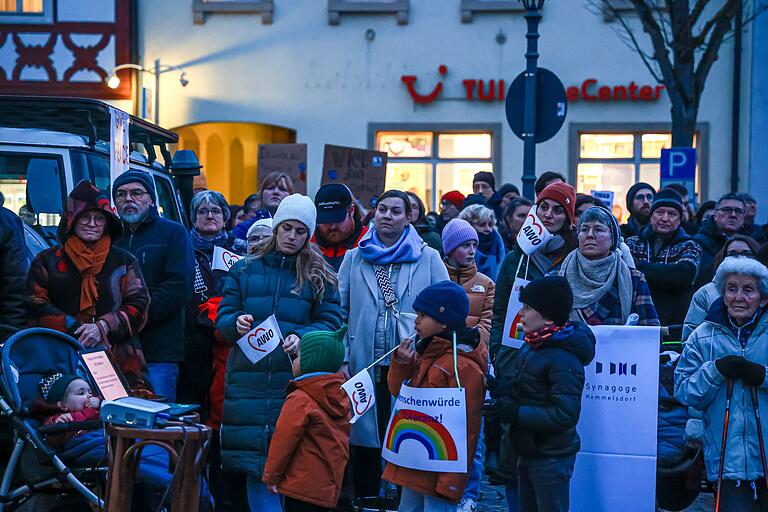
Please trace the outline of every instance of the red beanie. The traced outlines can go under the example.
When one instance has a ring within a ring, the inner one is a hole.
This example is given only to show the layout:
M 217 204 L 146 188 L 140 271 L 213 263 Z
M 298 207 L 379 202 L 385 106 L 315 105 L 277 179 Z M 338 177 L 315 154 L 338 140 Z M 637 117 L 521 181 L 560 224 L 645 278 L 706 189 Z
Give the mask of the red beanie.
M 574 188 L 569 184 L 561 182 L 557 182 L 551 184 L 544 188 L 542 192 L 537 196 L 536 201 L 537 206 L 543 199 L 548 199 L 557 203 L 565 210 L 566 216 L 571 225 L 575 225 L 575 211 L 576 193 Z
M 458 209 L 462 209 L 465 198 L 465 196 L 458 191 L 453 190 L 446 193 L 441 197 L 441 201 L 447 201 L 455 205 Z

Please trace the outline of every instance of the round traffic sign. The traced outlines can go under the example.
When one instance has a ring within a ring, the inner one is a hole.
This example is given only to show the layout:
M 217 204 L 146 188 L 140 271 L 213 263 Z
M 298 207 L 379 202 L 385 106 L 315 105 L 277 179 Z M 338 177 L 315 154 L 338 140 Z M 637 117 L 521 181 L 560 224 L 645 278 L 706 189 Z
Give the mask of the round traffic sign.
M 535 143 L 539 143 L 549 140 L 558 132 L 564 123 L 567 112 L 567 99 L 565 87 L 557 76 L 551 71 L 545 68 L 537 68 L 537 75 Z M 525 71 L 517 76 L 508 89 L 506 100 L 506 114 L 509 125 L 517 137 L 524 140 L 525 87 Z

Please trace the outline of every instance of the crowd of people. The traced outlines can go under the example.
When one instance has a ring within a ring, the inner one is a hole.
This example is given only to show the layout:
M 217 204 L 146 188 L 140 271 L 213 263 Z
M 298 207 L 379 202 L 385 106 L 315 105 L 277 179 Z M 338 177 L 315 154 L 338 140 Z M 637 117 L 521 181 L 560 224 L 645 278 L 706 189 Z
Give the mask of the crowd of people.
M 215 190 L 198 190 L 188 207 L 191 230 L 158 215 L 154 182 L 145 172 L 127 171 L 112 183 L 113 203 L 89 182 L 82 182 L 70 193 L 58 232 L 58 245 L 37 255 L 27 273 L 19 261 L 19 219 L 0 210 L 0 235 L 4 235 L 3 321 L 16 327 L 43 326 L 70 334 L 86 347 L 106 346 L 135 395 L 198 404 L 203 421 L 216 431 L 207 469 L 217 510 L 350 510 L 353 498 L 398 494 L 402 511 L 476 511 L 482 475 L 505 487 L 509 511 L 567 511 L 568 487 L 580 441 L 576 431 L 585 372 L 596 351 L 591 325 L 665 326 L 666 338 L 685 342 L 675 374 L 674 398 L 703 418 L 703 443 L 708 480 L 723 479 L 722 498 L 729 511 L 750 510 L 755 499 L 768 508 L 755 424 L 747 393 L 768 408 L 765 384 L 768 288 L 768 227 L 755 224 L 757 201 L 747 194 L 729 193 L 692 210 L 685 187 L 671 185 L 659 191 L 647 183 L 635 183 L 626 194 L 627 220 L 622 225 L 599 199 L 578 193 L 562 174 L 545 171 L 535 183 L 535 202 L 521 197 L 515 184 L 496 185 L 493 173 L 476 173 L 471 194 L 456 190 L 442 194 L 438 212 L 430 211 L 413 191 L 386 190 L 368 212 L 344 184 L 322 185 L 313 199 L 296 193 L 288 174 L 270 173 L 242 206 L 231 205 Z M 418 388 L 464 387 L 466 394 L 467 472 L 430 472 L 383 462 L 382 447 L 392 408 L 403 384 Z M 274 315 L 284 337 L 281 347 L 253 364 L 235 342 Z M 340 386 L 351 376 L 369 368 L 375 392 L 375 407 L 350 425 L 350 403 Z M 517 278 L 531 282 L 519 292 L 524 345 L 519 350 L 501 343 L 510 297 Z M 551 237 L 528 256 L 517 243 L 517 236 L 532 208 Z M 728 444 L 724 472 L 718 475 L 725 397 L 734 389 L 730 416 L 735 439 Z M 217 248 L 243 257 L 227 270 L 212 264 Z M 71 419 L 66 388 L 59 389 L 56 421 Z

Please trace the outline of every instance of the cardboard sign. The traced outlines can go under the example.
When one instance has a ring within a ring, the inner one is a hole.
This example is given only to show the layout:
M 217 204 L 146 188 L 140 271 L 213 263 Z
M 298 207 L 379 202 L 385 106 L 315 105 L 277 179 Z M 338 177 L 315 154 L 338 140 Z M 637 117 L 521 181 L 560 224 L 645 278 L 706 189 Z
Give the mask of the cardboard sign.
M 267 319 L 238 340 L 237 343 L 247 358 L 254 364 L 258 363 L 262 359 L 267 356 L 279 346 L 283 338 L 282 334 L 275 316 L 271 315 Z
M 467 452 L 466 411 L 465 388 L 413 388 L 403 384 L 388 424 L 381 455 L 387 461 L 402 467 L 426 471 L 464 473 L 468 471 Z
M 350 399 L 351 403 L 352 416 L 349 423 L 355 423 L 360 417 L 373 408 L 375 401 L 375 388 L 368 369 L 366 368 L 353 376 L 346 382 L 342 385 L 342 389 L 346 392 Z
M 130 116 L 121 110 L 109 107 L 110 117 L 110 184 L 114 182 L 116 178 L 129 169 L 129 161 L 130 149 L 129 132 Z
M 577 457 L 571 484 L 571 511 L 618 510 L 636 512 L 655 510 L 659 362 L 658 357 L 659 327 L 617 326 L 596 326 L 591 328 L 596 338 L 596 352 L 594 360 L 585 370 L 585 384 L 582 397 L 582 409 L 577 429 L 581 439 L 581 450 Z
M 213 255 L 211 266 L 212 270 L 222 270 L 229 271 L 232 266 L 243 258 L 242 256 L 238 255 L 231 251 L 226 250 L 219 246 L 214 246 Z
M 362 204 L 366 208 L 375 207 L 378 197 L 384 192 L 386 175 L 387 154 L 383 152 L 354 148 L 330 145 L 325 144 L 322 177 L 322 185 L 330 183 L 342 183 L 348 186 L 354 195 Z
M 609 191 L 607 190 L 603 191 L 595 190 L 591 190 L 591 196 L 603 202 L 606 207 L 610 210 L 613 208 L 615 195 L 614 191 Z
M 259 144 L 258 149 L 257 171 L 259 185 L 265 176 L 272 172 L 278 172 L 286 174 L 292 179 L 295 193 L 306 195 L 307 189 L 307 144 Z
M 505 324 L 502 339 L 502 345 L 513 348 L 520 348 L 524 342 L 520 337 L 522 333 L 518 332 L 518 325 L 520 322 L 520 312 L 522 308 L 522 304 L 519 299 L 520 295 L 520 290 L 530 282 L 530 281 L 517 277 L 514 282 L 509 298 L 505 320 Z
M 536 206 L 534 205 L 529 212 L 523 225 L 516 238 L 517 243 L 526 255 L 529 255 L 536 251 L 541 245 L 546 243 L 552 236 L 543 224 L 536 214 Z

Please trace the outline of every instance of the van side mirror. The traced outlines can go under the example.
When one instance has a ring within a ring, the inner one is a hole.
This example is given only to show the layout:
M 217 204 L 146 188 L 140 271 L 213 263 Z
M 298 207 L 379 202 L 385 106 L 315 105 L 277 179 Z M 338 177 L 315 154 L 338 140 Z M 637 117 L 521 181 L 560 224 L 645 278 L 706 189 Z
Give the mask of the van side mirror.
M 63 214 L 61 180 L 58 161 L 54 159 L 44 158 L 31 158 L 28 165 L 27 172 L 27 192 L 28 202 L 32 209 L 37 214 L 45 213 L 56 214 Z

